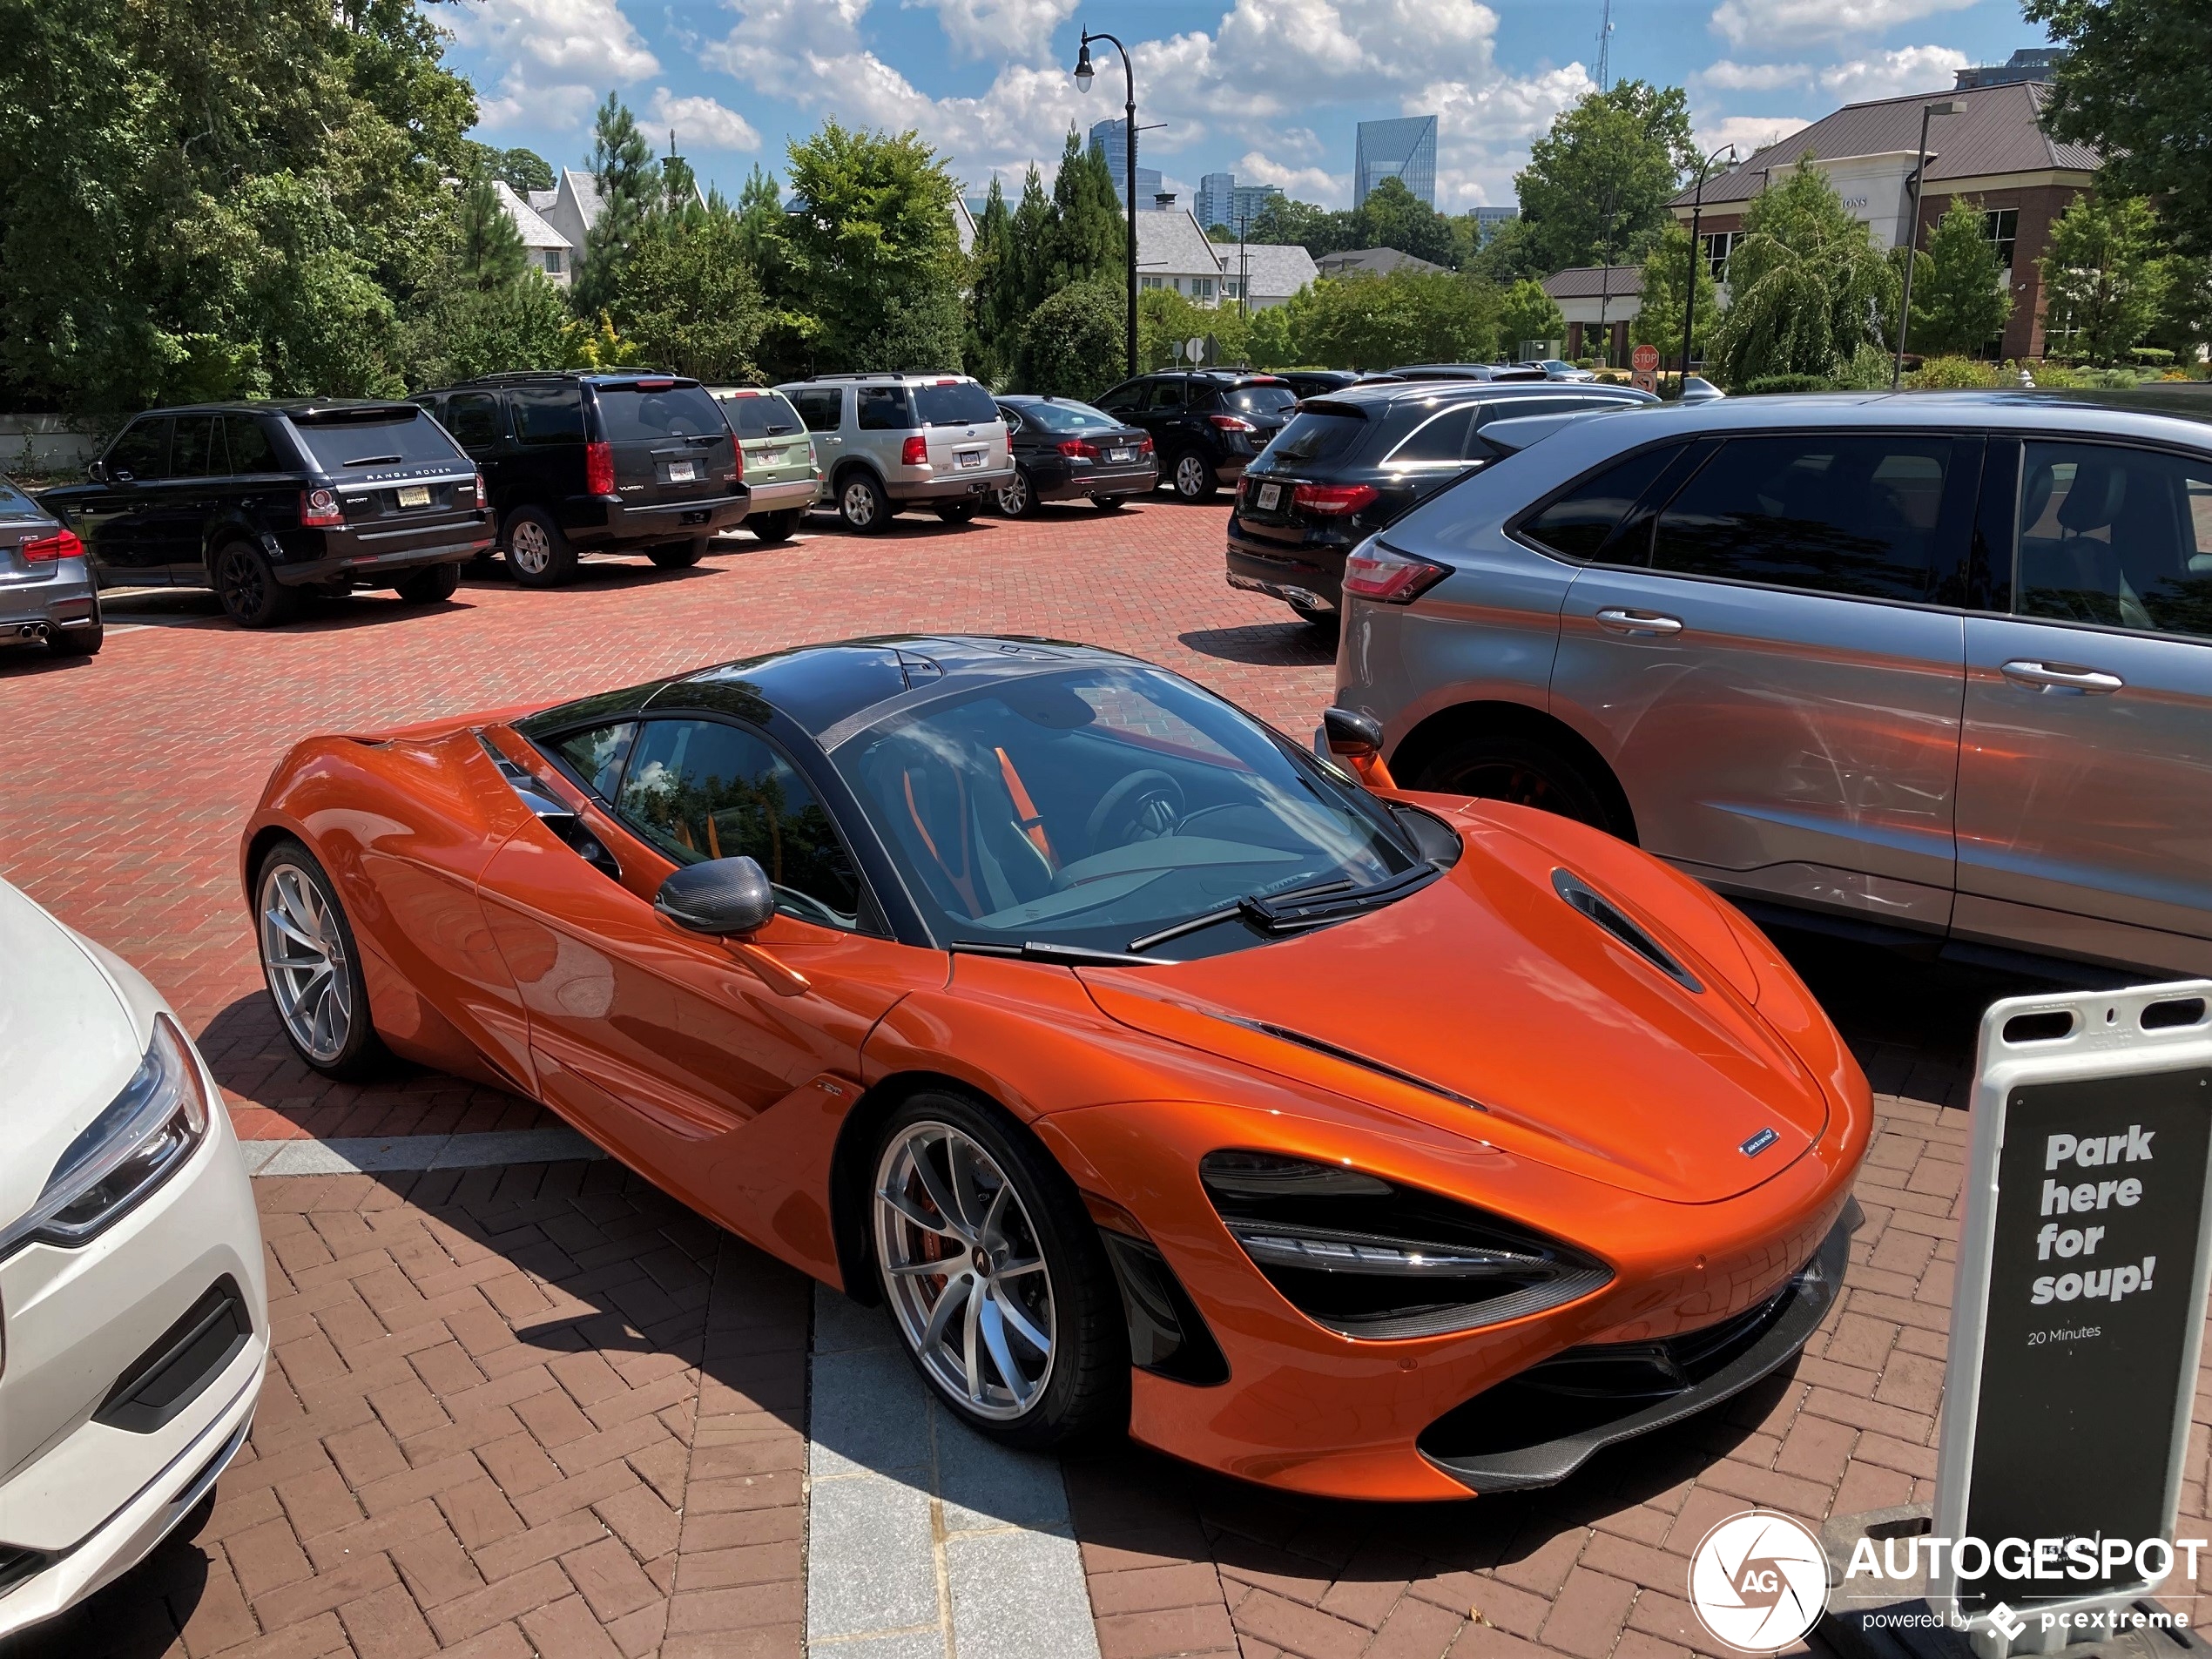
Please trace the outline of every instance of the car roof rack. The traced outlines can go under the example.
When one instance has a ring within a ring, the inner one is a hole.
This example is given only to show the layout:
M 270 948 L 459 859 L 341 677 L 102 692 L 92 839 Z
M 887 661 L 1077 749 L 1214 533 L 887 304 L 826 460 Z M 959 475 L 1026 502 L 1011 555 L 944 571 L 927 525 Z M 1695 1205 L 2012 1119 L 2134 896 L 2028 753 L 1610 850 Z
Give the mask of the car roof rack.
M 846 371 L 822 374 L 809 377 L 813 381 L 845 381 L 922 380 L 963 379 L 969 378 L 955 371 Z

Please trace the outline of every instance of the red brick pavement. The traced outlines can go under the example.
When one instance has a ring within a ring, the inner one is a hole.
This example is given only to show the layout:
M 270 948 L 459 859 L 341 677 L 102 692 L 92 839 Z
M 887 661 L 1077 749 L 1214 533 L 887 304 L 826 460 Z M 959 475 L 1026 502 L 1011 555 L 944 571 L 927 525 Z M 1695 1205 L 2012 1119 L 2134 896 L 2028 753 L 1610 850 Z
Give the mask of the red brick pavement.
M 219 1482 L 212 1504 L 117 1585 L 0 1649 L 5 1659 L 313 1659 L 324 1654 L 402 1659 L 438 1652 L 482 1658 L 793 1659 L 802 1649 L 806 1286 L 799 1276 L 718 1231 L 614 1164 L 575 1163 L 478 1171 L 256 1181 L 271 1273 L 271 1320 L 278 1345 L 248 1445 Z
M 501 1093 L 419 1073 L 363 1087 L 334 1084 L 304 1068 L 284 1043 L 262 989 L 235 869 L 237 836 L 271 768 L 293 742 L 314 732 L 376 728 L 535 698 L 548 701 L 782 646 L 839 637 L 934 629 L 1045 634 L 1127 649 L 1190 674 L 1294 732 L 1309 732 L 1332 687 L 1328 651 L 1277 604 L 1227 589 L 1222 577 L 1224 508 L 1190 508 L 1162 500 L 1109 516 L 1082 504 L 1019 523 L 987 518 L 961 528 L 910 516 L 877 539 L 827 531 L 771 549 L 740 535 L 693 570 L 663 573 L 639 561 L 590 563 L 578 585 L 549 592 L 471 579 L 450 604 L 417 610 L 387 595 L 358 595 L 282 630 L 248 635 L 213 616 L 212 599 L 166 594 L 116 607 L 111 626 L 148 614 L 178 624 L 112 633 L 101 656 L 65 664 L 30 649 L 0 652 L 0 875 L 140 968 L 176 1005 L 224 1084 L 242 1136 L 368 1136 L 533 1127 L 536 1108 Z

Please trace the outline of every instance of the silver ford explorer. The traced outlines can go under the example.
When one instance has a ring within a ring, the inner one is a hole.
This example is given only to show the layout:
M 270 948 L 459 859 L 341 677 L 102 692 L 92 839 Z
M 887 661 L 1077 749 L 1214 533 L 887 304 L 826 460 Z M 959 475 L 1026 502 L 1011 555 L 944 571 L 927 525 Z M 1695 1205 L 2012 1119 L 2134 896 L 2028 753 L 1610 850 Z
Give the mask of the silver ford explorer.
M 1516 800 L 1602 825 L 1744 903 L 1850 931 L 1907 932 L 1960 954 L 2027 952 L 2161 974 L 2212 973 L 2212 398 L 2080 398 L 2026 392 L 1760 398 L 1602 415 L 1565 424 L 1393 523 L 1348 559 L 1336 701 L 1380 722 L 1389 767 L 1401 786 Z

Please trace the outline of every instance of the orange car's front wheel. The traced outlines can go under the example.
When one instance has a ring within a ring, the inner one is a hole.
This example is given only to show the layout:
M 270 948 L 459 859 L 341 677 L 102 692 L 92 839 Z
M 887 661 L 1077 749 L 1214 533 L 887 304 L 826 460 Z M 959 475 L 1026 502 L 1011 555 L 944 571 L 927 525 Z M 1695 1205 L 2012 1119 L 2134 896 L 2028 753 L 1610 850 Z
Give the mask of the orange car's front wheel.
M 950 1093 L 916 1095 L 894 1113 L 880 1143 L 873 1185 L 873 1242 L 884 1294 L 910 1355 L 949 1405 L 975 1427 L 1012 1443 L 1042 1448 L 1126 1423 L 1128 1358 L 1119 1298 L 1102 1244 L 1071 1181 L 1026 1136 L 978 1103 Z

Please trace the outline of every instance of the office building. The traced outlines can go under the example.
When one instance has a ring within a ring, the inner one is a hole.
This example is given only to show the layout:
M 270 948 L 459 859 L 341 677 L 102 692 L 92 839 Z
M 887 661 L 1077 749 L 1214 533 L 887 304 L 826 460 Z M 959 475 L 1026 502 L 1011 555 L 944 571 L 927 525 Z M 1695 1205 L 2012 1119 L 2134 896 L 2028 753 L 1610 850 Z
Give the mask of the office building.
M 1996 65 L 1975 65 L 1956 71 L 1956 91 L 1970 91 L 2005 84 L 2025 83 L 2048 83 L 2054 80 L 2056 70 L 2068 55 L 2063 49 L 2047 48 L 2016 50 L 2006 64 Z
M 1479 206 L 1470 210 L 1476 226 L 1478 242 L 1487 242 L 1502 225 L 1519 217 L 1519 208 L 1515 206 Z
M 1386 177 L 1398 177 L 1418 199 L 1434 207 L 1438 118 L 1433 114 L 1361 123 L 1357 127 L 1354 182 L 1354 208 L 1362 206 L 1374 185 Z
M 1103 156 L 1112 179 L 1117 201 L 1127 206 L 1127 185 L 1126 121 L 1121 118 L 1098 122 L 1089 129 L 1089 139 L 1090 150 Z M 1163 185 L 1160 170 L 1138 166 L 1136 199 L 1139 211 L 1150 210 Z
M 1270 201 L 1283 194 L 1278 186 L 1258 185 L 1238 185 L 1232 172 L 1211 172 L 1202 176 L 1194 204 L 1194 213 L 1199 223 L 1207 228 L 1218 224 L 1234 231 L 1256 220 Z

